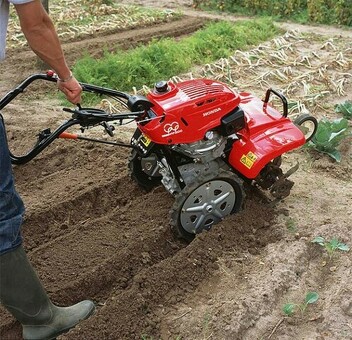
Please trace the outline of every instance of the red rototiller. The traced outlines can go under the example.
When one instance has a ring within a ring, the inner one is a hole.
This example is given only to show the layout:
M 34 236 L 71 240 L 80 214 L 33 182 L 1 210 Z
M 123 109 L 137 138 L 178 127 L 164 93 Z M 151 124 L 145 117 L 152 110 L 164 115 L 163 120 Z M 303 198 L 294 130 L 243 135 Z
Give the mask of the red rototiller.
M 64 111 L 72 113 L 72 117 L 53 131 L 47 129 L 39 133 L 37 143 L 28 153 L 22 156 L 11 155 L 12 163 L 17 164 L 26 163 L 37 155 L 57 138 L 77 138 L 132 148 L 129 163 L 132 178 L 142 187 L 147 190 L 161 184 L 175 199 L 171 212 L 171 224 L 174 230 L 185 239 L 191 240 L 196 234 L 209 229 L 228 215 L 239 211 L 243 205 L 244 197 L 243 182 L 248 183 L 269 191 L 276 198 L 280 199 L 288 196 L 294 183 L 287 178 L 297 169 L 298 165 L 284 173 L 281 168 L 281 155 L 299 147 L 312 138 L 317 128 L 317 119 L 307 114 L 301 115 L 293 123 L 288 117 L 288 104 L 286 99 L 281 93 L 269 88 L 263 101 L 246 92 L 236 93 L 223 83 L 207 79 L 196 79 L 177 83 L 162 81 L 158 82 L 146 97 L 127 93 L 83 83 L 81 85 L 84 91 L 106 96 L 116 100 L 125 107 L 126 112 L 113 114 L 101 109 L 89 108 L 64 109 Z M 114 124 L 121 125 L 130 120 L 135 120 L 137 126 L 129 144 L 82 137 L 65 132 L 70 126 L 79 125 L 82 130 L 95 126 L 100 125 L 113 137 Z M 4 107 L 35 80 L 39 79 L 56 82 L 57 78 L 53 72 L 31 76 L 0 100 L 0 110 Z M 270 95 L 277 96 L 283 103 L 282 113 L 273 108 L 269 103 Z

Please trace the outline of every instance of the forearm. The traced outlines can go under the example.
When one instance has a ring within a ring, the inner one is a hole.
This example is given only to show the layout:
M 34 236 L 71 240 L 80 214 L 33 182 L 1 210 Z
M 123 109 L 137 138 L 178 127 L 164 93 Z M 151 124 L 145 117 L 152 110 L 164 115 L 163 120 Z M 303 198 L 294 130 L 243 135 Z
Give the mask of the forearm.
M 68 77 L 70 73 L 70 71 L 66 63 L 60 44 L 53 26 L 51 22 L 46 21 L 41 25 L 33 28 L 27 31 L 23 31 L 32 50 L 46 63 L 57 73 L 60 78 L 64 79 Z
M 35 0 L 30 2 L 15 6 L 19 17 L 22 30 L 30 46 L 36 54 L 54 70 L 60 78 L 57 83 L 58 87 L 66 96 L 69 101 L 75 104 L 80 103 L 82 88 L 76 79 L 70 76 L 70 70 L 67 65 L 65 59 L 56 31 L 50 18 L 44 9 L 40 0 Z
M 69 67 L 67 65 L 65 59 L 54 25 L 38 0 L 27 4 L 15 6 L 19 16 L 22 30 L 30 46 L 35 53 L 57 73 L 60 78 L 64 79 L 68 77 L 70 73 Z

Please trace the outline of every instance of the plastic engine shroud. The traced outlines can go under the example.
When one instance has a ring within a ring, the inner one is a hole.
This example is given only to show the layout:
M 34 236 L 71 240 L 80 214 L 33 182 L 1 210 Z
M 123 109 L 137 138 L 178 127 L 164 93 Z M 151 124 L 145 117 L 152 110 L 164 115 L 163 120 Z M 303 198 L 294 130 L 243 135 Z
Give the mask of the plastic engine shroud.
M 147 97 L 154 105 L 151 109 L 160 119 L 154 119 L 147 124 L 138 126 L 145 135 L 146 135 L 154 142 L 160 144 L 168 144 L 191 143 L 203 139 L 206 132 L 219 126 L 221 118 L 236 108 L 240 103 L 240 96 L 235 93 L 224 84 L 206 79 L 199 79 L 186 81 L 176 84 L 170 82 L 165 86 L 155 88 Z

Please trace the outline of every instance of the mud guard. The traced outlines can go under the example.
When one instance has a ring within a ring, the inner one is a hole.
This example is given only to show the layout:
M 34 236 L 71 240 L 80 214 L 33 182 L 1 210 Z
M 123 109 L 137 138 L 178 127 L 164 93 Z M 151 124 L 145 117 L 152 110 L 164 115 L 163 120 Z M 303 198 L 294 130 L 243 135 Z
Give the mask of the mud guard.
M 301 146 L 305 143 L 305 138 L 302 132 L 288 119 L 284 119 L 281 123 L 253 136 L 241 138 L 233 144 L 233 147 L 229 155 L 229 163 L 244 176 L 249 179 L 255 179 L 257 176 L 267 163 L 279 156 L 289 151 L 297 148 Z

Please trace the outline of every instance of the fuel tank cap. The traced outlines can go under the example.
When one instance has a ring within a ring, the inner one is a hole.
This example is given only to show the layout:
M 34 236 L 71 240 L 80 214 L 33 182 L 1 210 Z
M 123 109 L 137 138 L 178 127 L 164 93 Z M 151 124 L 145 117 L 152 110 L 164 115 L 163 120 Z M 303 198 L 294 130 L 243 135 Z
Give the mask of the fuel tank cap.
M 163 81 L 160 81 L 156 83 L 155 84 L 155 88 L 156 92 L 160 93 L 164 93 L 168 91 L 168 85 L 167 81 L 161 80 Z

